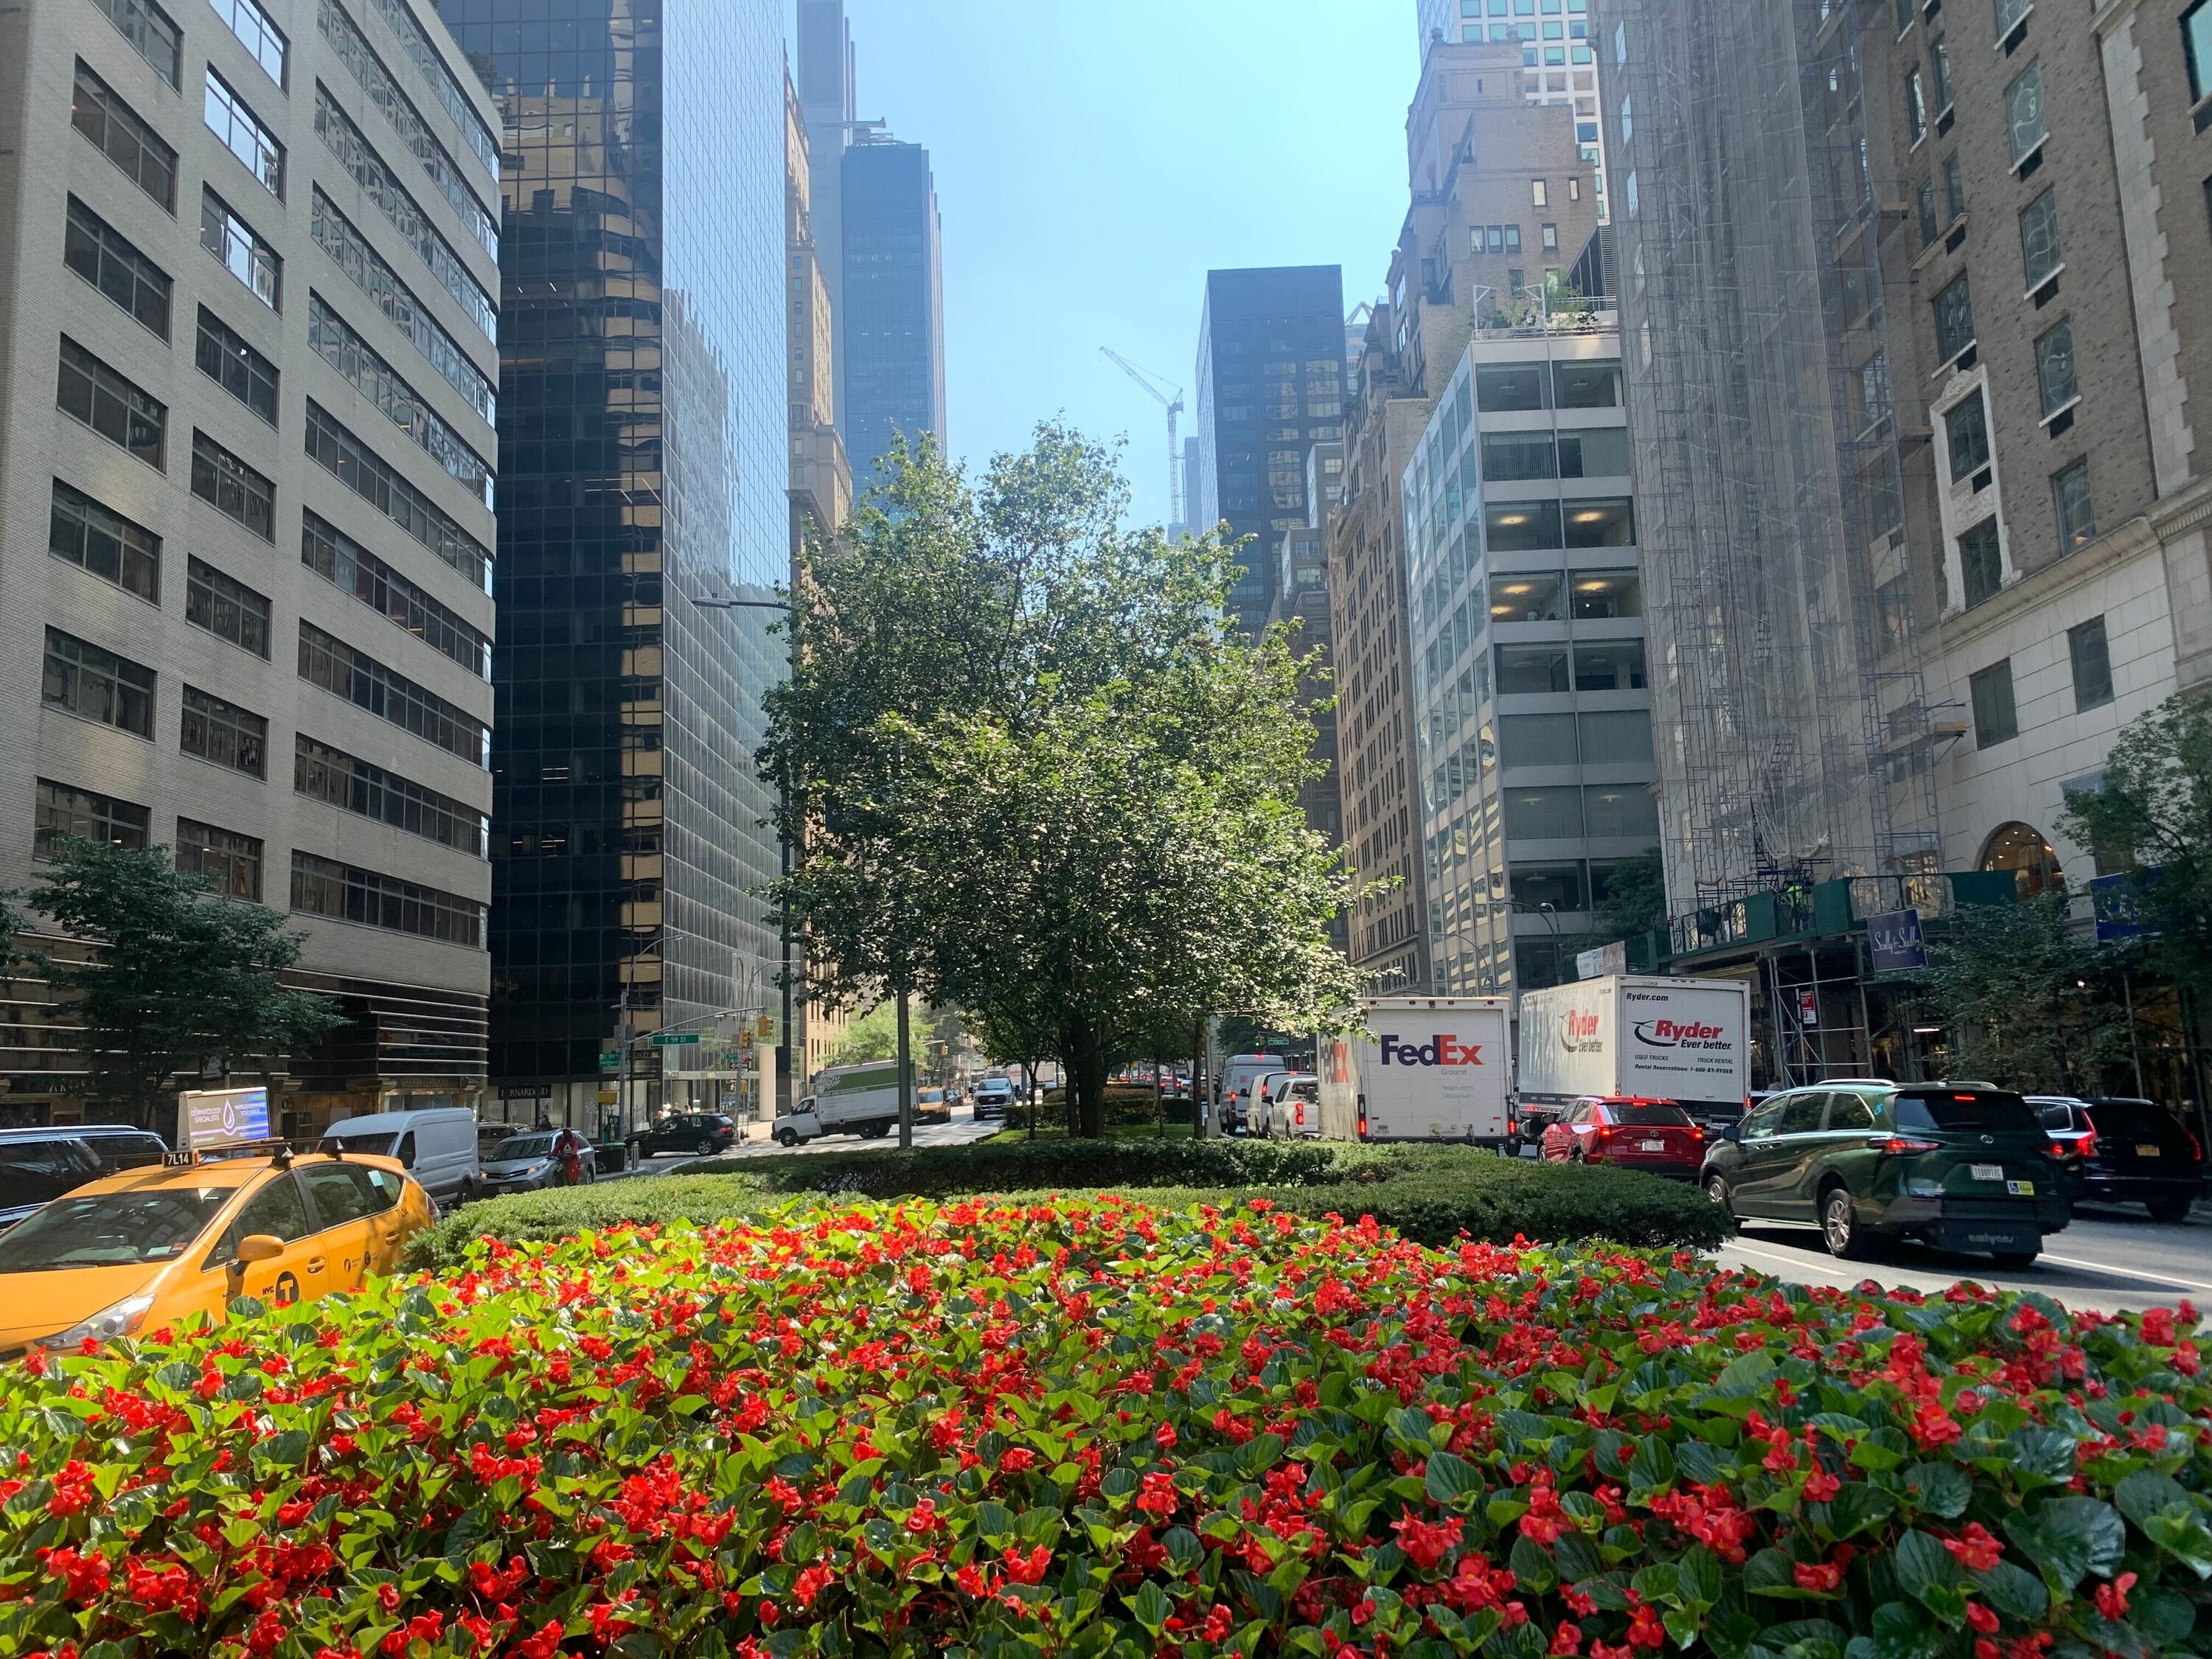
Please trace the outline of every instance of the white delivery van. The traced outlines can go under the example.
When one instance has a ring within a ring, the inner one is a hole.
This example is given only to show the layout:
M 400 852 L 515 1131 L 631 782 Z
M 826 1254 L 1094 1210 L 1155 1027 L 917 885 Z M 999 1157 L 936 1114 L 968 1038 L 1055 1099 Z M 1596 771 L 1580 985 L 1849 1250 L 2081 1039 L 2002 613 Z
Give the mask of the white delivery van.
M 772 1133 L 775 1140 L 789 1148 L 826 1134 L 848 1133 L 871 1139 L 882 1137 L 898 1124 L 898 1067 L 895 1059 L 826 1068 L 814 1075 L 811 1093 L 779 1111 Z
M 1522 1139 L 1534 1139 L 1567 1103 L 1585 1095 L 1674 1101 L 1701 1123 L 1731 1123 L 1741 1115 L 1747 1086 L 1749 984 L 1741 980 L 1609 975 L 1522 994 L 1519 1009 L 1516 1132 Z
M 478 1125 L 473 1113 L 465 1108 L 432 1108 L 380 1113 L 337 1121 L 326 1130 L 317 1150 L 347 1152 L 395 1158 L 441 1206 L 473 1200 L 483 1188 Z
M 1268 1073 L 1289 1070 L 1285 1057 L 1277 1054 L 1247 1054 L 1230 1055 L 1223 1063 L 1215 1123 L 1221 1133 L 1258 1133 L 1259 1124 L 1250 1113 L 1254 1086 Z
M 1502 998 L 1370 1000 L 1364 1004 L 1365 1030 L 1320 1039 L 1318 1061 L 1321 1133 L 1327 1139 L 1369 1141 L 1437 1141 L 1498 1146 L 1509 1137 L 1510 1054 L 1507 1002 Z

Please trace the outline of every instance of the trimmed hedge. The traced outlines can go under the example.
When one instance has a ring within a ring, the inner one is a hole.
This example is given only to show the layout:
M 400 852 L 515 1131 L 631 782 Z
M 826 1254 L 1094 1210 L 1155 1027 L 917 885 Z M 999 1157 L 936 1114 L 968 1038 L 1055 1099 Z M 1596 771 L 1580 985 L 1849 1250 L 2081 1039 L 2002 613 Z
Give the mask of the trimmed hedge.
M 1714 1247 L 1731 1235 L 1729 1217 L 1694 1188 L 1620 1170 L 1527 1163 L 1466 1148 L 1390 1147 L 1211 1139 L 1152 1141 L 1042 1140 L 899 1152 L 757 1158 L 712 1174 L 690 1173 L 503 1198 L 469 1206 L 412 1242 L 410 1267 L 451 1270 L 480 1237 L 513 1243 L 550 1241 L 623 1224 L 708 1223 L 755 1215 L 787 1197 L 942 1199 L 988 1194 L 1142 1192 L 1147 1201 L 1170 1210 L 1264 1198 L 1300 1215 L 1369 1217 L 1418 1243 L 1445 1246 L 1465 1236 L 1484 1242 L 1599 1240 L 1641 1248 Z

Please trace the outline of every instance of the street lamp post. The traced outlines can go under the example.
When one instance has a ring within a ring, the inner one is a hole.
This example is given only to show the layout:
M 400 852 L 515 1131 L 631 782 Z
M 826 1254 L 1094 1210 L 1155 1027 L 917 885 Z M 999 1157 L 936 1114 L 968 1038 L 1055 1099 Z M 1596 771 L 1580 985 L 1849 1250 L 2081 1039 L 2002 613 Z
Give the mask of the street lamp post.
M 1561 939 L 1555 907 L 1547 901 L 1533 904 L 1504 896 L 1494 896 L 1486 901 L 1492 912 L 1509 910 L 1517 913 L 1539 914 L 1545 919 L 1554 942 L 1556 957 Z

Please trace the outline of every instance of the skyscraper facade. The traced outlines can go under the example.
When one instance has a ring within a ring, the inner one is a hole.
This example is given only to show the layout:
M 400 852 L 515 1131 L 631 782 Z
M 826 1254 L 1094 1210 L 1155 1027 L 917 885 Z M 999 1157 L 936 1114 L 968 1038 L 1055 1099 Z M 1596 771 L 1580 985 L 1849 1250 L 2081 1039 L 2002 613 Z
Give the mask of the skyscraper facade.
M 1608 219 L 1607 150 L 1601 111 L 1599 52 L 1593 39 L 1592 0 L 1418 0 L 1417 9 L 1422 52 L 1436 41 L 1516 46 L 1522 55 L 1521 91 L 1530 104 L 1571 107 L 1575 120 L 1575 135 L 1583 159 L 1589 164 L 1601 219 Z
M 934 435 L 942 445 L 946 429 L 940 222 L 928 151 L 921 146 L 871 133 L 843 152 L 842 185 L 842 428 L 859 489 L 865 490 L 877 480 L 877 463 L 898 436 Z
M 290 1065 L 277 1102 L 283 1131 L 311 1137 L 332 1118 L 402 1104 L 475 1103 L 484 1085 L 494 443 L 499 179 L 496 116 L 437 20 L 404 0 L 329 0 L 274 15 L 254 0 L 168 9 L 149 0 L 40 5 L 0 12 L 0 888 L 26 885 L 64 836 L 173 850 L 179 866 L 213 879 L 227 899 L 287 911 L 306 937 L 299 981 L 337 998 L 345 1025 Z M 40 981 L 0 981 L 0 1084 L 8 1119 L 76 1121 L 88 1108 L 88 1061 L 77 1031 Z
M 504 1084 L 549 1091 L 556 1119 L 591 1122 L 603 1079 L 641 1079 L 616 1109 L 634 1117 L 665 1091 L 648 1034 L 772 1001 L 778 942 L 757 890 L 779 870 L 769 786 L 754 770 L 765 695 L 784 672 L 785 651 L 767 611 L 709 609 L 700 599 L 770 596 L 788 574 L 790 457 L 786 358 L 786 112 L 781 11 L 769 0 L 702 9 L 623 0 L 585 19 L 510 0 L 444 0 L 443 15 L 490 82 L 504 118 L 509 232 L 502 252 L 501 362 L 513 394 L 502 411 L 502 622 L 494 672 L 506 728 L 495 744 L 493 1071 Z
M 1231 610 L 1239 624 L 1254 634 L 1264 628 L 1277 582 L 1276 560 L 1285 536 L 1307 526 L 1306 467 L 1314 444 L 1341 441 L 1344 434 L 1345 356 L 1341 269 L 1332 265 L 1212 271 L 1208 275 L 1197 363 L 1200 497 L 1190 513 L 1194 525 L 1209 528 L 1224 522 L 1232 538 L 1251 538 L 1239 560 L 1243 570 L 1231 594 Z
M 833 404 L 842 405 L 842 155 L 857 131 L 857 62 L 843 0 L 799 0 L 796 15 L 795 82 L 808 151 L 810 221 L 831 319 L 830 362 Z

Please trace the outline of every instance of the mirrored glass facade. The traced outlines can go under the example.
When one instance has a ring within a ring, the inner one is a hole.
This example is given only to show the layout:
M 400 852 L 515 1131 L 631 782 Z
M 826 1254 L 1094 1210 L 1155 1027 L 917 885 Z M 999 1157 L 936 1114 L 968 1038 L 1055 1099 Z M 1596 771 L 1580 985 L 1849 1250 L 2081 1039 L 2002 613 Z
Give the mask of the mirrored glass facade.
M 765 693 L 784 670 L 774 611 L 702 608 L 697 598 L 769 598 L 788 574 L 787 419 L 781 361 L 784 153 L 781 14 L 771 0 L 685 7 L 631 0 L 441 0 L 441 13 L 501 104 L 503 119 L 500 594 L 504 612 L 495 647 L 492 1071 L 496 1079 L 589 1079 L 621 1029 L 624 990 L 637 1033 L 767 1000 L 778 946 L 758 890 L 778 869 L 769 794 L 753 766 Z

